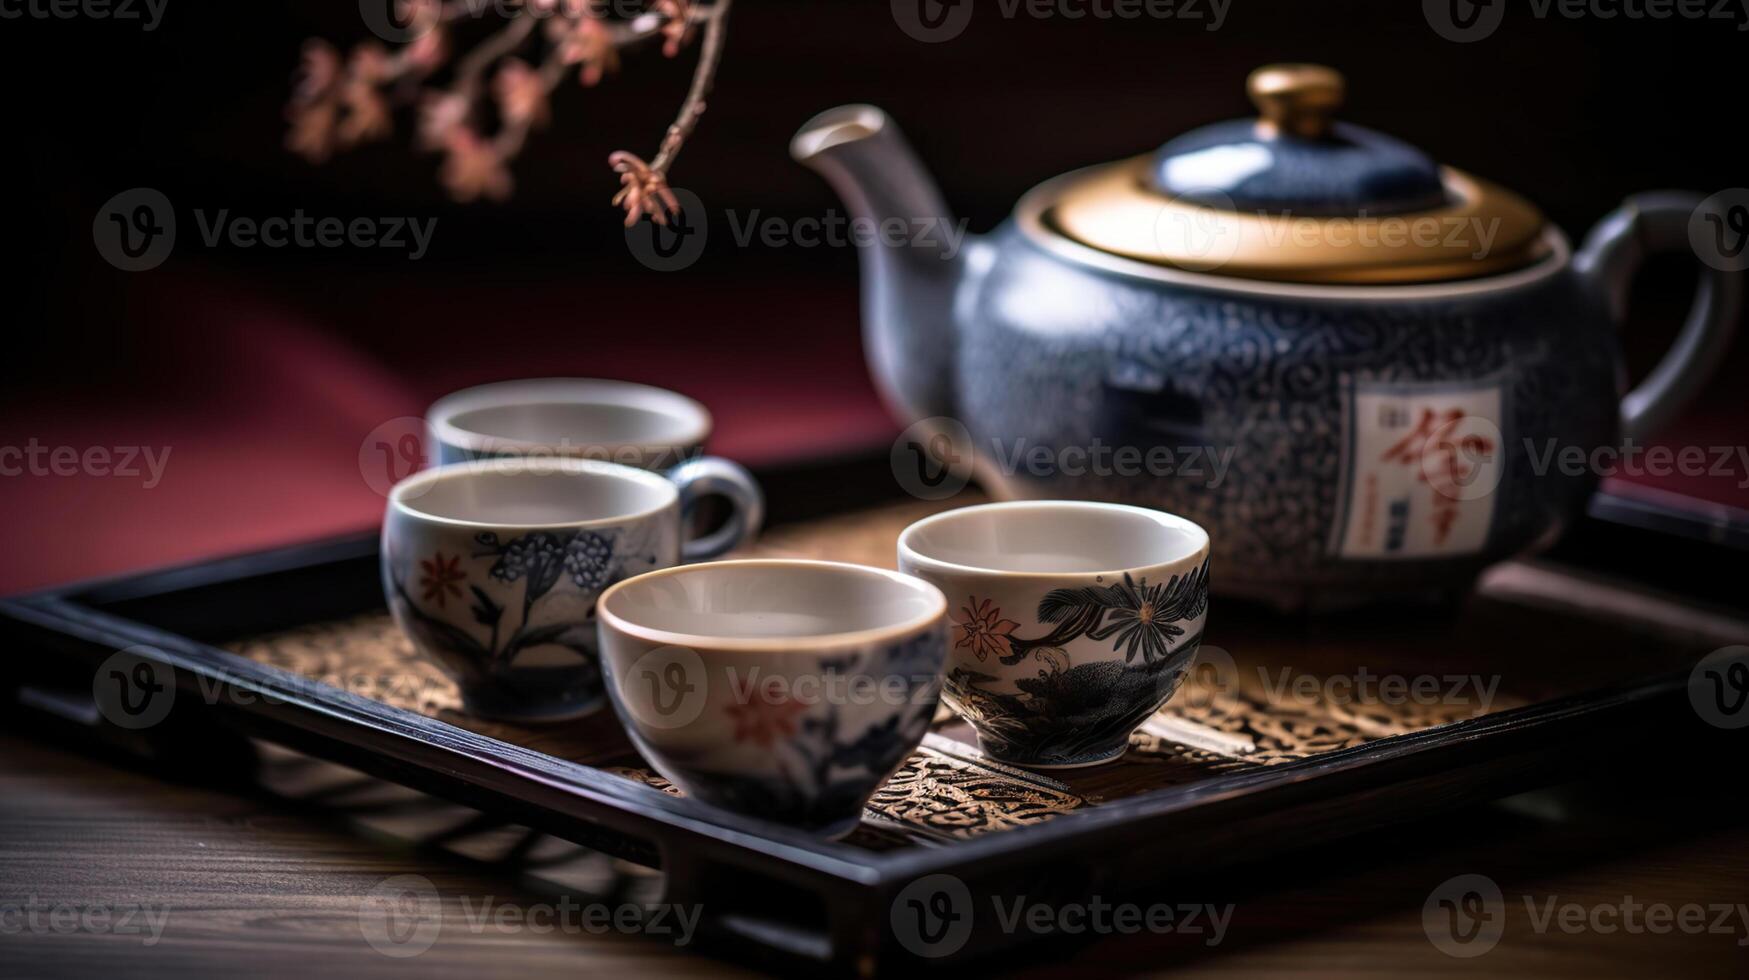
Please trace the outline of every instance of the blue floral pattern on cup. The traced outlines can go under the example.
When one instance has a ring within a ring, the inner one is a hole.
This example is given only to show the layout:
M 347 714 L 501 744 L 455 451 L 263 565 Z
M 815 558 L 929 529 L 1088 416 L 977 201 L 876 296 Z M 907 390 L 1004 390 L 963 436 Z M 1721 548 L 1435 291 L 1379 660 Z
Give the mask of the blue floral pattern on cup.
M 647 529 L 579 529 L 511 535 L 488 531 L 456 536 L 450 543 L 435 541 L 429 554 L 385 555 L 385 586 L 393 612 L 417 645 L 434 656 L 457 682 L 468 710 L 488 716 L 524 718 L 562 717 L 591 712 L 603 702 L 593 602 L 612 582 L 677 561 L 670 545 Z
M 1127 574 L 1111 585 L 1053 589 L 1038 602 L 1035 616 L 1043 635 L 1028 638 L 1016 635 L 1022 624 L 1008 619 L 989 601 L 970 598 L 954 617 L 955 650 L 968 650 L 981 662 L 993 657 L 1003 670 L 981 671 L 961 656 L 945 680 L 947 701 L 972 725 L 986 751 L 1003 761 L 1025 766 L 1077 766 L 1121 755 L 1133 730 L 1169 700 L 1185 679 L 1202 637 L 1201 623 L 1208 606 L 1209 565 L 1206 559 L 1194 572 L 1152 584 Z M 1077 642 L 1110 643 L 1111 659 L 1074 663 L 1063 648 Z M 1016 668 L 1030 661 L 1037 667 L 1035 676 L 1018 676 Z M 1013 691 L 1002 691 L 1004 678 L 1012 679 Z

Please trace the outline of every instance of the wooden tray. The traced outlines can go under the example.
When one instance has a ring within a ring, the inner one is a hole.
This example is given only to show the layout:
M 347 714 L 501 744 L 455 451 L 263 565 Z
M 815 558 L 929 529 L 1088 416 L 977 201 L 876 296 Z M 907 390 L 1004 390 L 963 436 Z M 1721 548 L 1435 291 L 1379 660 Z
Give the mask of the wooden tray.
M 835 843 L 692 805 L 647 767 L 608 711 L 567 725 L 537 728 L 484 722 L 458 714 L 454 687 L 415 654 L 382 609 L 374 536 L 317 544 L 0 602 L 0 623 L 20 671 L 11 683 L 13 700 L 64 726 L 83 725 L 136 752 L 195 752 L 214 763 L 250 757 L 238 735 L 265 739 L 484 809 L 664 872 L 666 901 L 699 904 L 702 936 L 724 946 L 793 963 L 866 974 L 892 957 L 968 957 L 1029 938 L 984 916 L 949 948 L 895 932 L 894 903 L 908 885 L 932 874 L 956 877 L 976 908 L 1007 895 L 1060 904 L 1121 895 L 1177 875 L 1316 843 L 1547 781 L 1657 738 L 1691 751 L 1720 742 L 1727 730 L 1704 722 L 1690 702 L 1690 675 L 1701 656 L 1749 638 L 1743 591 L 1694 573 L 1722 556 L 1742 565 L 1740 527 L 1686 518 L 1680 510 L 1601 497 L 1593 514 L 1546 560 L 1500 565 L 1457 607 L 1387 609 L 1337 618 L 1291 618 L 1216 596 L 1199 674 L 1133 738 L 1128 756 L 1112 765 L 1043 776 L 984 761 L 966 727 L 944 712 L 923 746 L 869 803 L 861 829 Z M 891 485 L 868 476 L 885 463 L 864 461 L 764 475 L 777 521 L 755 552 L 892 565 L 895 534 L 916 517 L 959 503 L 890 502 L 821 514 L 822 487 Z M 174 679 L 173 705 L 166 720 L 136 732 L 118 729 L 91 706 L 103 662 L 124 647 Z

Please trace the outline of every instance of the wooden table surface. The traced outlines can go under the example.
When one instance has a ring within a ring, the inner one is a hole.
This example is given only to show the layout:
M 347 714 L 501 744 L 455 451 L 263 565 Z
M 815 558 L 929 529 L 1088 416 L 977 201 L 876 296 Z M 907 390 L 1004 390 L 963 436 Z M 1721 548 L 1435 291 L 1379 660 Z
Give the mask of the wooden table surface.
M 0 735 L 0 976 L 124 975 L 474 976 L 735 976 L 751 970 L 649 937 L 564 932 L 525 912 L 569 894 L 579 907 L 594 901 L 634 903 L 655 884 L 616 862 L 375 780 L 286 754 L 272 757 L 261 780 L 226 789 L 169 781 L 112 758 L 88 756 Z M 1622 768 L 1624 775 L 1488 804 L 1216 881 L 1179 886 L 1165 880 L 1147 901 L 1233 903 L 1232 920 L 1220 945 L 1180 935 L 1111 937 L 1032 950 L 991 969 L 1036 976 L 1135 973 L 1406 975 L 1420 973 L 1564 976 L 1749 976 L 1749 822 L 1742 807 L 1741 772 L 1698 759 L 1687 765 Z M 1504 935 L 1492 950 L 1474 959 L 1453 958 L 1433 947 L 1423 922 L 1423 905 L 1439 884 L 1460 873 L 1486 874 L 1505 898 Z M 417 875 L 437 890 L 441 926 L 431 947 L 411 959 L 382 955 L 364 937 L 383 881 Z M 1606 910 L 1626 903 L 1707 906 L 1708 933 L 1624 932 Z M 1578 905 L 1603 928 L 1536 927 L 1549 905 Z M 113 919 L 136 907 L 133 935 L 79 919 L 90 910 L 109 910 Z M 162 931 L 152 944 L 146 913 L 156 913 Z

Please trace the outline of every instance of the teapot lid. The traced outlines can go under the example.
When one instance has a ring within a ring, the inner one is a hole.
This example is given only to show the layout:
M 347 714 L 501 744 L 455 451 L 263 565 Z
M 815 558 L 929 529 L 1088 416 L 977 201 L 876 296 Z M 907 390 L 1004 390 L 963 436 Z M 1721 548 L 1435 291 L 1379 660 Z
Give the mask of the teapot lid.
M 1185 270 L 1276 281 L 1356 284 L 1448 281 L 1494 274 L 1530 265 L 1549 254 L 1542 214 L 1524 199 L 1498 186 L 1436 163 L 1416 148 L 1382 133 L 1333 120 L 1346 88 L 1341 74 L 1324 66 L 1291 64 L 1262 67 L 1249 75 L 1248 90 L 1260 117 L 1214 124 L 1173 139 L 1152 154 L 1070 175 L 1045 208 L 1042 220 L 1056 231 L 1087 246 L 1126 257 Z

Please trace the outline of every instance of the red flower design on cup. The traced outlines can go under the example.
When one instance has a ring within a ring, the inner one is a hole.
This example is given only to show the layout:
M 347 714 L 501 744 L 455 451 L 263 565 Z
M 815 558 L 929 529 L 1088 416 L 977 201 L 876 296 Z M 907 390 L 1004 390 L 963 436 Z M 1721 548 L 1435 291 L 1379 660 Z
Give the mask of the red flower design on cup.
M 1001 656 L 1009 652 L 1008 637 L 1020 624 L 1015 621 L 1000 618 L 1000 611 L 989 598 L 980 603 L 973 597 L 968 597 L 968 602 L 954 618 L 955 649 L 971 649 L 980 661 L 987 660 L 991 654 Z
M 737 742 L 752 742 L 763 748 L 769 748 L 780 741 L 795 737 L 797 730 L 797 719 L 807 710 L 807 705 L 793 699 L 776 678 L 769 678 L 762 690 L 757 690 L 751 681 L 741 684 L 736 701 L 726 709 L 734 723 L 733 739 Z
M 452 557 L 446 562 L 441 552 L 437 552 L 432 559 L 419 561 L 421 569 L 420 583 L 424 600 L 433 601 L 441 608 L 445 606 L 446 597 L 461 598 L 463 594 L 459 585 L 466 580 L 466 573 L 459 568 L 460 555 Z

